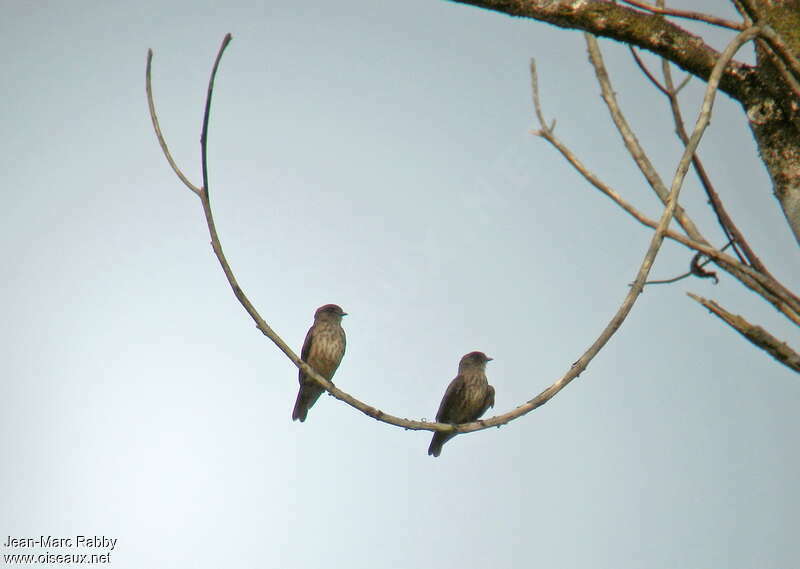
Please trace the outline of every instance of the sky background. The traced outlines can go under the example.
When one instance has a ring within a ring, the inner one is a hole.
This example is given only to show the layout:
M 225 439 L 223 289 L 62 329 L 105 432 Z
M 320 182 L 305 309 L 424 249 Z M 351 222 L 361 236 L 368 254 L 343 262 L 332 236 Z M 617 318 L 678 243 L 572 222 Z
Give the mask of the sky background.
M 800 461 L 797 456 L 799 379 L 687 298 L 687 290 L 714 299 L 798 348 L 800 336 L 769 306 L 724 274 L 719 285 L 697 279 L 647 288 L 623 327 L 580 377 L 544 407 L 508 425 L 455 438 L 437 460 L 426 455 L 431 433 L 406 431 L 377 422 L 323 395 L 303 425 L 289 419 L 297 389 L 297 370 L 256 328 L 234 297 L 212 252 L 199 200 L 171 172 L 152 132 L 144 91 L 146 51 L 153 48 L 153 86 L 162 129 L 181 169 L 200 185 L 199 138 L 208 73 L 225 32 L 235 36 L 218 73 L 210 131 L 209 161 L 212 202 L 224 249 L 244 290 L 270 325 L 298 352 L 317 306 L 334 301 L 345 308 L 348 348 L 335 383 L 371 405 L 402 417 L 431 419 L 463 353 L 480 349 L 494 358 L 486 371 L 497 392 L 494 414 L 512 410 L 558 379 L 594 340 L 623 300 L 652 234 L 584 182 L 545 142 L 535 137 L 527 61 L 537 58 L 544 112 L 557 122 L 556 132 L 591 169 L 653 218 L 660 207 L 623 147 L 602 103 L 580 33 L 435 0 L 310 2 L 3 2 L 0 169 L 3 173 L 0 248 L 4 262 L 0 330 L 0 537 L 99 535 L 118 539 L 110 561 L 116 569 L 150 567 L 392 568 L 396 567 L 699 568 L 787 568 L 800 561 Z M 731 214 L 772 272 L 795 291 L 800 287 L 798 254 L 739 106 L 721 95 L 700 152 Z M 665 101 L 646 83 L 622 45 L 601 41 L 620 103 L 663 177 L 670 179 L 681 153 Z M 705 234 L 719 245 L 723 241 L 694 175 L 688 176 L 681 199 Z M 686 271 L 692 254 L 667 242 L 650 278 L 668 278 Z M 694 124 L 703 84 L 693 80 L 683 96 L 688 124 Z M 720 50 L 731 35 L 722 30 L 687 24 Z M 706 1 L 690 6 L 734 18 L 729 3 Z M 42 553 L 44 549 L 1 549 L 0 553 Z

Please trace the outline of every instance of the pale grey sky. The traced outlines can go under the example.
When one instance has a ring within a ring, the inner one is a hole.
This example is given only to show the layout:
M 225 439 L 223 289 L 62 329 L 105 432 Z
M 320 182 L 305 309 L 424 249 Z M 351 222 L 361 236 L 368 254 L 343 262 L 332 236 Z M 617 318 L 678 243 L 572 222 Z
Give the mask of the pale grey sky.
M 111 558 L 112 567 L 439 568 L 785 568 L 797 565 L 800 462 L 796 452 L 800 380 L 694 304 L 684 292 L 709 296 L 798 346 L 800 338 L 776 313 L 725 275 L 718 286 L 697 279 L 647 289 L 624 326 L 584 374 L 546 406 L 508 426 L 457 437 L 436 460 L 426 455 L 430 434 L 389 428 L 324 395 L 301 425 L 290 420 L 298 372 L 257 330 L 233 297 L 211 249 L 199 201 L 171 174 L 152 132 L 143 91 L 146 50 L 154 48 L 154 91 L 163 129 L 179 165 L 199 185 L 199 132 L 208 73 L 225 32 L 234 36 L 217 77 L 209 150 L 213 205 L 223 245 L 245 291 L 274 329 L 298 350 L 317 306 L 333 301 L 346 309 L 347 353 L 335 379 L 342 388 L 395 416 L 431 419 L 463 353 L 480 349 L 496 359 L 487 366 L 500 414 L 528 400 L 562 375 L 599 333 L 625 296 L 651 235 L 580 179 L 546 143 L 534 137 L 527 59 L 537 57 L 543 103 L 559 134 L 593 170 L 653 217 L 660 209 L 615 134 L 588 63 L 581 34 L 437 0 L 274 2 L 4 2 L 0 34 L 5 97 L 0 157 L 4 181 L 0 247 L 5 263 L 0 369 L 0 536 L 103 535 L 118 539 Z M 798 255 L 739 107 L 722 95 L 700 151 L 732 214 L 775 275 L 798 291 Z M 601 42 L 621 104 L 665 179 L 671 176 L 680 154 L 667 108 L 636 70 L 623 46 Z M 722 240 L 694 177 L 688 176 L 682 199 L 710 238 Z M 651 274 L 660 279 L 686 271 L 691 254 L 668 243 Z M 685 92 L 687 120 L 694 121 L 702 84 L 695 80 Z M 692 6 L 730 16 L 728 3 L 706 1 Z M 728 35 L 694 25 L 721 48 Z M 0 554 L 45 552 L 0 547 Z

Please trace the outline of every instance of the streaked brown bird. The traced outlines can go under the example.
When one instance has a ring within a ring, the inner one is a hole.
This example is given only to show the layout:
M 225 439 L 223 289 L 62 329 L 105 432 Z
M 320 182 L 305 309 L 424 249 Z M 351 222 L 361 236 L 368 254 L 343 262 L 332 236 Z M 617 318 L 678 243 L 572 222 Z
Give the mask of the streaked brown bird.
M 333 304 L 327 304 L 317 309 L 314 316 L 314 322 L 308 331 L 301 352 L 301 359 L 321 375 L 330 381 L 337 369 L 345 352 L 346 342 L 345 332 L 341 326 L 342 317 L 346 315 L 340 306 Z M 299 374 L 300 387 L 292 415 L 293 420 L 305 421 L 308 411 L 315 403 L 323 392 L 323 388 L 319 386 L 300 369 Z
M 494 405 L 495 391 L 493 386 L 489 385 L 485 372 L 487 362 L 493 360 L 483 353 L 476 351 L 467 354 L 462 357 L 459 364 L 458 374 L 450 383 L 443 397 L 436 416 L 436 422 L 456 424 L 472 422 L 476 420 Z M 427 454 L 438 458 L 444 444 L 456 435 L 452 433 L 434 432 Z

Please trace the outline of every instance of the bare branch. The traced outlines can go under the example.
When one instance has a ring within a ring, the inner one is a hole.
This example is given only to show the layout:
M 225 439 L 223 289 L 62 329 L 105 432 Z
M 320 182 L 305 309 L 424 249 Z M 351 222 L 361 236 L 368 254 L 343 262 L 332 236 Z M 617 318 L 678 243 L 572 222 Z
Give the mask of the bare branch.
M 792 71 L 796 78 L 800 78 L 800 63 L 785 44 L 780 36 L 772 27 L 766 25 L 762 27 L 761 35 L 766 39 L 776 52 Z
M 800 97 L 800 64 L 785 44 L 780 36 L 774 29 L 769 26 L 764 26 L 761 35 L 765 38 L 766 42 L 774 53 L 774 61 L 779 72 L 793 92 L 795 96 Z
M 582 372 L 624 321 L 642 290 L 642 286 L 651 268 L 676 209 L 679 192 L 693 153 L 709 120 L 713 99 L 725 66 L 741 44 L 753 35 L 753 29 L 739 35 L 725 51 L 713 71 L 708 84 L 706 95 L 697 125 L 677 170 L 666 205 L 634 283 L 617 312 L 597 339 L 563 377 L 528 402 L 507 413 L 488 419 L 461 425 L 453 425 L 404 419 L 385 413 L 356 399 L 327 381 L 301 360 L 288 346 L 266 323 L 241 289 L 224 255 L 214 223 L 207 192 L 208 182 L 206 157 L 207 143 L 207 131 L 214 78 L 221 56 L 231 37 L 226 36 L 216 59 L 209 86 L 203 125 L 202 147 L 204 188 L 200 195 L 207 221 L 214 251 L 235 295 L 261 331 L 299 368 L 336 398 L 346 403 L 367 415 L 383 422 L 408 429 L 449 432 L 470 432 L 504 424 L 523 415 L 544 404 Z M 712 250 L 711 257 L 718 258 L 723 254 L 699 242 L 695 247 Z M 760 278 L 767 279 L 762 275 L 754 273 Z
M 626 120 L 617 102 L 596 38 L 588 34 L 584 34 L 586 39 L 590 59 L 601 87 L 602 96 L 608 108 L 612 118 L 629 152 L 642 173 L 663 203 L 667 200 L 669 192 L 660 177 Z M 706 242 L 699 230 L 682 207 L 678 206 L 676 211 L 675 218 L 692 240 Z
M 735 30 L 741 30 L 746 29 L 744 25 L 711 15 L 709 15 L 697 12 L 663 8 L 635 0 L 622 0 L 627 4 L 646 10 L 652 13 L 657 14 L 695 20 L 704 22 L 708 24 Z
M 667 230 L 666 236 L 712 259 L 722 268 L 731 274 L 751 290 L 769 302 L 795 324 L 800 325 L 800 299 L 768 274 L 763 274 L 710 246 L 703 236 L 698 233 L 699 240 L 691 239 L 671 230 Z M 611 188 L 585 167 L 581 161 L 556 137 L 551 128 L 547 128 L 539 101 L 538 84 L 534 64 L 531 69 L 534 104 L 542 128 L 534 133 L 548 141 L 570 162 L 583 177 L 645 226 L 656 228 L 656 222 L 641 213 L 621 197 L 619 193 Z
M 777 361 L 795 371 L 800 373 L 800 355 L 789 347 L 786 343 L 780 341 L 760 326 L 751 324 L 741 316 L 729 312 L 715 302 L 691 293 L 686 293 L 693 299 L 704 306 L 732 327 L 753 344 L 773 356 Z
M 682 274 L 668 279 L 647 281 L 643 284 L 648 285 L 671 284 L 691 276 L 695 276 L 701 278 L 713 278 L 715 286 L 719 281 L 716 272 L 705 270 L 704 267 L 711 262 L 710 257 L 701 263 L 700 260 L 704 255 L 698 252 L 694 255 L 690 264 L 690 270 Z M 723 251 L 732 243 L 730 242 L 721 250 Z
M 692 77 L 692 76 L 687 74 L 681 82 L 675 89 L 675 95 L 679 94 L 682 89 L 688 84 Z
M 152 93 L 151 80 L 151 65 L 153 53 L 152 49 L 148 49 L 147 63 L 146 68 L 146 90 L 149 110 L 151 119 L 158 141 L 169 164 L 180 180 L 192 191 L 199 196 L 201 195 L 201 189 L 191 183 L 178 167 L 172 157 L 162 133 L 160 127 L 156 112 Z
M 519 17 L 527 17 L 569 29 L 577 29 L 640 47 L 671 60 L 687 72 L 707 80 L 720 54 L 705 43 L 701 37 L 692 34 L 659 15 L 647 13 L 611 1 L 588 0 L 578 2 L 570 0 L 452 0 L 459 3 L 471 5 Z M 719 89 L 740 101 L 749 100 L 763 91 L 763 86 L 758 83 L 755 70 L 749 66 L 738 62 L 731 62 L 724 72 Z
M 628 46 L 631 53 L 637 65 L 654 87 L 665 95 L 669 96 L 667 89 L 650 71 L 633 46 Z
M 722 268 L 731 274 L 749 288 L 769 302 L 792 321 L 800 326 L 800 300 L 770 275 L 761 273 L 709 245 L 705 240 L 695 241 L 675 231 L 668 229 L 665 236 L 712 259 Z M 556 136 L 551 128 L 547 127 L 540 104 L 535 64 L 532 59 L 531 64 L 531 76 L 534 105 L 541 129 L 532 133 L 544 139 L 556 148 L 587 181 L 645 226 L 653 228 L 657 227 L 657 222 L 649 218 L 630 204 L 615 190 L 606 184 L 587 168 L 573 152 Z
M 635 219 L 645 226 L 655 229 L 658 222 L 646 216 L 622 197 L 619 192 L 612 188 L 586 167 L 583 163 L 555 134 L 552 128 L 547 125 L 541 106 L 535 60 L 531 59 L 530 66 L 533 99 L 535 112 L 540 124 L 540 129 L 531 133 L 544 139 L 560 152 L 569 163 L 591 184 L 618 205 Z M 695 248 L 701 244 L 690 239 L 679 233 L 672 230 L 667 230 L 666 236 L 690 248 Z
M 769 272 L 755 253 L 727 212 L 706 171 L 699 157 L 696 153 L 693 157 L 693 165 L 720 224 L 727 237 L 734 242 L 734 250 L 739 258 L 744 261 L 736 246 L 741 246 L 748 261 L 755 269 L 764 274 L 769 274 Z M 672 113 L 677 135 L 685 146 L 688 142 L 688 137 L 685 128 L 676 89 L 674 85 L 669 62 L 662 59 L 662 72 L 666 88 L 666 93 Z
M 664 211 L 659 221 L 636 277 L 617 312 L 595 341 L 562 378 L 555 382 L 536 397 L 509 413 L 458 427 L 458 432 L 468 432 L 506 423 L 535 409 L 544 404 L 584 371 L 590 362 L 610 339 L 627 317 L 642 289 L 662 242 L 668 226 L 677 208 L 679 193 L 693 154 L 709 122 L 714 100 L 724 68 L 739 48 L 758 33 L 758 28 L 752 28 L 737 35 L 724 51 L 711 73 L 700 113 L 689 143 L 684 152 L 674 176 Z M 596 40 L 587 37 L 588 44 Z
M 207 90 L 207 96 L 204 111 L 204 116 L 201 135 L 201 159 L 203 182 L 203 188 L 205 196 L 205 202 L 210 202 L 208 178 L 207 165 L 207 137 L 211 103 L 214 83 L 216 75 L 222 55 L 232 39 L 232 34 L 226 34 L 218 51 L 212 70 Z M 213 225 L 213 219 L 210 219 L 210 206 L 207 217 L 209 217 L 210 229 Z

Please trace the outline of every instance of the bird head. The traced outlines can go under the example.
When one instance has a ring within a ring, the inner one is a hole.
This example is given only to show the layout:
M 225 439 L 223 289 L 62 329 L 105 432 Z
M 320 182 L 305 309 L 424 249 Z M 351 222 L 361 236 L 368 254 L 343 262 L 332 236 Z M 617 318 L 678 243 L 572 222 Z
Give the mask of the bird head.
M 324 320 L 341 321 L 343 316 L 348 315 L 342 309 L 341 307 L 335 304 L 326 304 L 317 309 L 315 313 L 315 321 L 322 319 Z
M 485 368 L 486 363 L 494 359 L 479 351 L 473 351 L 463 356 L 460 361 L 459 366 L 459 370 L 470 367 L 476 367 Z

